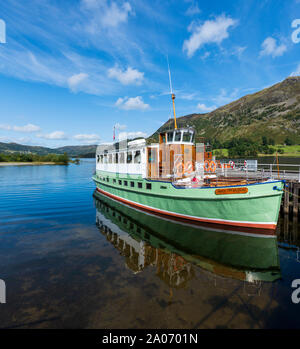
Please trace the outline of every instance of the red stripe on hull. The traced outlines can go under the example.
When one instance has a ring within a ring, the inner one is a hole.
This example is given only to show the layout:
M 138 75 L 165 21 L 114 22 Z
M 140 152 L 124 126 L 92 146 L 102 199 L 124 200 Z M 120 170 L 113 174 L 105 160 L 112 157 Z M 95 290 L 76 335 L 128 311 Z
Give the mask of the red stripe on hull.
M 186 216 L 167 211 L 163 211 L 155 208 L 149 208 L 137 203 L 128 200 L 107 192 L 102 190 L 97 187 L 96 190 L 104 195 L 133 207 L 137 207 L 143 211 L 148 212 L 154 213 L 159 216 L 170 216 L 177 220 L 186 222 L 193 221 L 193 223 L 197 222 L 202 225 L 205 224 L 208 226 L 229 226 L 230 228 L 237 227 L 243 227 L 243 229 L 247 229 L 249 233 L 252 233 L 264 235 L 275 235 L 276 224 L 249 223 L 235 222 L 230 222 L 214 220 L 206 220 L 202 218 L 192 217 L 186 217 Z M 257 229 L 259 231 L 253 231 L 253 229 Z

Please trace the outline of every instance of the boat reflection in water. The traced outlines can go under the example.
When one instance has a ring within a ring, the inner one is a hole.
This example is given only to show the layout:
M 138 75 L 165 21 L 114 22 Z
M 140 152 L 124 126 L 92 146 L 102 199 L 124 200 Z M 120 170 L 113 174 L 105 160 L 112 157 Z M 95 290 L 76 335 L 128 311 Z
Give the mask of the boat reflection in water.
M 234 231 L 200 225 L 193 225 L 164 218 L 138 210 L 95 192 L 94 196 L 97 211 L 96 223 L 100 231 L 113 246 L 125 257 L 127 266 L 135 273 L 141 272 L 148 266 L 156 266 L 157 275 L 171 287 L 177 288 L 185 286 L 195 275 L 195 265 L 220 276 L 249 282 L 266 281 L 273 281 L 281 277 L 279 265 L 277 242 L 276 237 L 272 236 L 265 237 L 255 236 L 247 230 L 240 228 Z

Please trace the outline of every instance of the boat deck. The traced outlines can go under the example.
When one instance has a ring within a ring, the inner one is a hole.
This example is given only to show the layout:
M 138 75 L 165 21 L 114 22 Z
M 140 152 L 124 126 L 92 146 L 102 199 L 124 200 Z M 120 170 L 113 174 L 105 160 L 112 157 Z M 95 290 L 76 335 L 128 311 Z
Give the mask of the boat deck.
M 203 181 L 205 182 L 190 182 L 192 181 L 185 182 L 181 181 L 177 181 L 171 178 L 160 178 L 154 179 L 163 182 L 170 183 L 172 183 L 177 187 L 187 188 L 194 187 L 217 187 L 236 186 L 253 184 L 258 183 L 264 182 L 269 179 L 267 178 L 259 178 L 261 179 L 253 178 L 248 178 L 248 179 L 241 177 L 227 177 L 219 176 L 221 177 L 213 178 L 208 178 Z M 152 178 L 146 178 L 149 180 L 155 180 Z

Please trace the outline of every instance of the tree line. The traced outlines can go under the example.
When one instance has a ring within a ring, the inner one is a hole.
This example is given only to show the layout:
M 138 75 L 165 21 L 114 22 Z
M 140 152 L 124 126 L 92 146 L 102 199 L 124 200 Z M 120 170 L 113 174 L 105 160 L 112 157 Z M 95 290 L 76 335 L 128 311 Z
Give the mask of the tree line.
M 268 155 L 271 155 L 278 151 L 279 155 L 284 153 L 284 150 L 281 148 L 275 148 L 275 140 L 272 138 L 267 138 L 266 136 L 262 136 L 261 141 L 254 141 L 243 137 L 239 138 L 235 138 L 224 142 L 223 143 L 217 140 L 212 140 L 210 143 L 214 149 L 228 149 L 228 156 L 232 158 L 235 157 L 256 157 L 260 153 Z M 294 144 L 293 140 L 288 137 L 284 141 L 285 145 L 292 145 Z M 216 150 L 215 155 L 222 156 L 221 151 Z
M 31 153 L 23 153 L 16 152 L 12 153 L 0 153 L 0 162 L 49 162 L 59 164 L 67 165 L 70 161 L 70 159 L 67 153 L 61 154 L 52 154 L 42 155 Z

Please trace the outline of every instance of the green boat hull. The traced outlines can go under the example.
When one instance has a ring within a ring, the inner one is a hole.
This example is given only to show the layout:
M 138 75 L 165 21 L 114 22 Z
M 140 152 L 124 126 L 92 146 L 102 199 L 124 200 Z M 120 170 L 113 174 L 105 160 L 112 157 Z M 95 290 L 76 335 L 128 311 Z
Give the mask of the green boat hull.
M 144 179 L 139 176 L 123 175 L 101 171 L 97 171 L 93 178 L 98 191 L 104 195 L 137 208 L 166 216 L 184 220 L 189 220 L 195 222 L 226 225 L 238 227 L 261 228 L 265 229 L 263 235 L 273 235 L 277 224 L 284 184 L 284 181 L 273 181 L 225 188 L 247 188 L 247 193 L 239 193 L 219 195 L 216 194 L 216 188 L 210 187 L 184 188 L 178 188 L 170 182 L 154 181 Z

